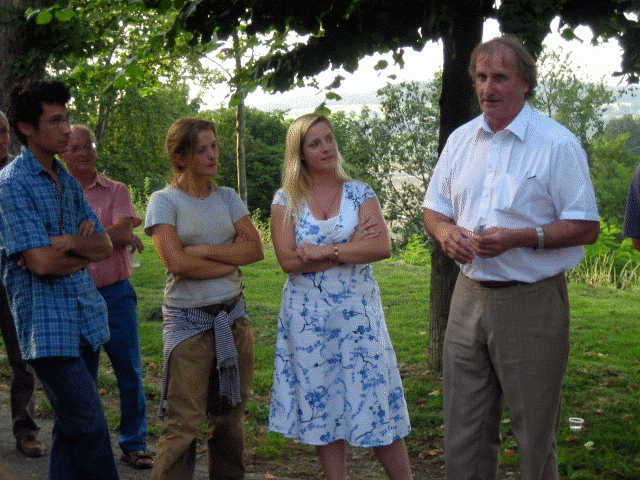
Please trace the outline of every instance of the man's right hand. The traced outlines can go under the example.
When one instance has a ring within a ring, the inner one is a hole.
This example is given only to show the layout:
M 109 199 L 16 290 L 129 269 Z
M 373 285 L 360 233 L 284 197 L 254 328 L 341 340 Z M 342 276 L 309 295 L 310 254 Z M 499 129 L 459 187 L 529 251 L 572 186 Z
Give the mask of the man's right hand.
M 462 228 L 452 224 L 443 223 L 438 226 L 436 238 L 440 243 L 442 248 L 446 255 L 461 264 L 466 264 L 471 263 L 474 257 L 474 253 L 470 245 L 469 238 L 473 233 Z
M 469 242 L 469 237 L 473 235 L 472 232 L 456 225 L 452 219 L 436 211 L 426 208 L 424 209 L 424 224 L 428 233 L 439 242 L 445 254 L 460 264 L 466 264 L 471 263 L 474 257 L 474 253 Z

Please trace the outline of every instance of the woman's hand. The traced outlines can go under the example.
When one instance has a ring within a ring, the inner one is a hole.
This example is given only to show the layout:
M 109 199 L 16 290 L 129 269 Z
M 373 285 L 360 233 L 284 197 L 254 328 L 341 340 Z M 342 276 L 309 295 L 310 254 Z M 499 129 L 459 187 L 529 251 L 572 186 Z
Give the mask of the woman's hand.
M 195 257 L 206 258 L 210 248 L 210 246 L 206 244 L 200 244 L 202 245 L 186 246 L 184 248 L 184 253 Z
M 333 251 L 332 245 L 323 245 L 323 246 L 311 244 L 303 244 L 297 249 L 297 254 L 301 260 L 305 263 L 309 263 L 322 260 L 330 259 Z
M 249 241 L 252 239 L 251 238 L 245 231 L 241 230 L 237 230 L 233 240 L 233 243 L 245 241 Z

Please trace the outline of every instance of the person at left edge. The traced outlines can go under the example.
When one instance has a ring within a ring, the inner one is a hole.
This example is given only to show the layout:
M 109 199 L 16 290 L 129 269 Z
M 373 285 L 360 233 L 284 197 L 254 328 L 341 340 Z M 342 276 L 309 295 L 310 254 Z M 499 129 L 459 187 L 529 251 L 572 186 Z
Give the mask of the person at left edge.
M 22 147 L 20 155 L 0 173 L 0 269 L 17 330 L 22 356 L 34 369 L 54 412 L 54 421 L 49 467 L 49 480 L 117 480 L 119 476 L 116 468 L 107 425 L 96 384 L 100 345 L 109 340 L 106 304 L 96 288 L 86 267 L 90 263 L 108 258 L 112 252 L 112 242 L 84 197 L 81 186 L 63 167 L 55 156 L 67 149 L 71 132 L 66 105 L 72 97 L 67 87 L 58 81 L 33 81 L 12 88 L 7 107 L 7 118 Z
M 0 282 L 0 328 L 4 342 L 6 354 L 12 371 L 10 392 L 12 427 L 13 434 L 16 439 L 16 448 L 26 456 L 31 457 L 43 456 L 46 451 L 45 446 L 38 437 L 39 428 L 35 420 L 35 397 L 36 377 L 34 372 L 27 362 L 23 360 L 20 351 L 14 322 L 7 301 L 4 286 Z M 8 150 L 10 142 L 9 124 L 4 113 L 0 111 L 0 169 L 9 164 L 12 159 L 9 155 Z
M 72 175 L 81 183 L 88 202 L 109 235 L 114 249 L 112 256 L 99 262 L 89 264 L 88 268 L 96 286 L 107 304 L 109 319 L 110 340 L 103 346 L 112 364 L 118 383 L 121 416 L 118 442 L 122 453 L 120 459 L 134 468 L 144 469 L 151 468 L 153 463 L 152 454 L 146 451 L 147 424 L 146 405 L 142 375 L 138 333 L 137 296 L 129 280 L 132 272 L 131 250 L 142 251 L 143 245 L 139 237 L 133 234 L 133 228 L 141 225 L 142 221 L 138 216 L 126 185 L 99 174 L 96 169 L 97 158 L 95 136 L 87 126 L 73 124 L 68 148 L 60 157 Z

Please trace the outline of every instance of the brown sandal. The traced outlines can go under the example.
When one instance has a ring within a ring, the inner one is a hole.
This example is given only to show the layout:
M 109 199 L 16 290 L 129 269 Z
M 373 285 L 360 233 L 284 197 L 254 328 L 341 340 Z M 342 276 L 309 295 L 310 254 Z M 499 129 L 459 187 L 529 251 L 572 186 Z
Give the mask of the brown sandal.
M 136 469 L 151 469 L 153 466 L 153 454 L 149 452 L 145 451 L 136 451 L 128 454 L 122 453 L 120 460 L 127 464 Z M 149 462 L 139 462 L 142 460 L 152 460 Z

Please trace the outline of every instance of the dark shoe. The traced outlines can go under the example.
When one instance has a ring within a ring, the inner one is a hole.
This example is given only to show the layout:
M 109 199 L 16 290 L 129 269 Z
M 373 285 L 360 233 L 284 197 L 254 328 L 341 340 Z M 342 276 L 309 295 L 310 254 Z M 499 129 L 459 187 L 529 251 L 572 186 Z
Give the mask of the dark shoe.
M 128 454 L 124 453 L 121 456 L 120 460 L 126 463 L 132 467 L 138 469 L 151 469 L 153 466 L 153 454 L 149 452 L 145 451 L 136 451 Z
M 37 437 L 33 436 L 18 437 L 16 443 L 16 448 L 23 453 L 26 457 L 39 457 L 44 456 L 46 450 L 43 444 Z

